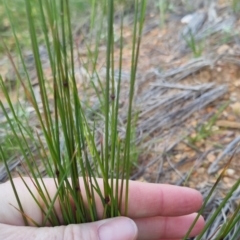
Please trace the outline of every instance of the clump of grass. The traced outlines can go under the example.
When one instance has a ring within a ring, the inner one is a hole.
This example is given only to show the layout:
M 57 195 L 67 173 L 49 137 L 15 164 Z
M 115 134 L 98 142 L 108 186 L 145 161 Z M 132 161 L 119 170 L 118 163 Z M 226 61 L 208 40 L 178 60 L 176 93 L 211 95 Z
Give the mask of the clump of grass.
M 228 101 L 227 103 L 223 104 L 219 109 L 207 122 L 208 123 L 203 124 L 197 129 L 197 133 L 196 136 L 192 137 L 189 137 L 189 140 L 190 144 L 196 144 L 196 143 L 205 139 L 213 134 L 213 127 L 217 120 L 224 110 L 228 107 L 229 103 Z
M 159 10 L 160 14 L 160 27 L 163 27 L 165 23 L 166 19 L 166 13 L 169 7 L 170 3 L 170 1 L 168 0 L 159 0 L 158 3 Z
M 42 0 L 35 1 L 25 0 L 27 21 L 29 25 L 29 33 L 40 92 L 40 104 L 36 97 L 24 59 L 20 41 L 15 28 L 14 18 L 5 0 L 4 5 L 10 21 L 19 57 L 24 70 L 24 78 L 19 72 L 5 43 L 3 44 L 13 68 L 23 89 L 28 102 L 35 110 L 40 130 L 36 131 L 29 126 L 25 126 L 16 112 L 2 77 L 0 81 L 1 87 L 16 125 L 14 126 L 5 105 L 0 101 L 0 105 L 23 157 L 27 168 L 41 199 L 47 210 L 42 209 L 41 205 L 29 188 L 29 190 L 42 212 L 44 217 L 40 225 L 24 214 L 10 171 L 8 171 L 10 180 L 18 201 L 18 206 L 26 225 L 33 224 L 44 227 L 48 221 L 52 226 L 61 224 L 54 208 L 54 204 L 58 199 L 62 212 L 64 224 L 81 223 L 98 220 L 95 198 L 96 194 L 101 199 L 104 210 L 103 218 L 118 216 L 122 213 L 126 215 L 128 211 L 128 187 L 130 175 L 131 160 L 132 120 L 134 89 L 140 45 L 146 6 L 146 0 L 134 1 L 134 20 L 132 38 L 132 54 L 128 112 L 126 126 L 126 134 L 122 140 L 118 132 L 119 96 L 120 98 L 123 46 L 123 23 L 124 13 L 121 14 L 121 30 L 118 67 L 119 72 L 117 88 L 115 82 L 114 70 L 116 66 L 114 61 L 115 53 L 114 27 L 115 0 L 98 1 L 92 1 L 92 16 L 98 10 L 99 18 L 97 22 L 93 17 L 91 27 L 93 31 L 96 23 L 98 36 L 106 30 L 106 78 L 102 80 L 97 73 L 98 51 L 101 42 L 97 36 L 93 51 L 91 45 L 87 44 L 89 65 L 87 69 L 89 77 L 98 76 L 98 86 L 92 82 L 103 111 L 104 126 L 100 135 L 100 146 L 97 142 L 98 131 L 96 127 L 98 124 L 96 119 L 92 122 L 87 118 L 85 105 L 81 100 L 75 75 L 75 53 L 72 32 L 70 5 L 69 1 L 65 0 L 58 1 Z M 33 144 L 39 152 L 40 159 L 50 176 L 54 177 L 57 191 L 53 199 L 50 198 L 31 150 Z M 47 50 L 52 74 L 52 90 L 47 86 L 47 78 L 44 73 L 44 67 L 40 59 L 39 44 L 44 44 Z M 2 146 L 0 146 L 0 154 L 8 170 L 7 163 L 8 157 Z M 96 177 L 101 177 L 103 181 L 103 191 L 99 185 Z M 87 202 L 87 208 L 83 200 L 82 188 L 84 188 Z M 33 17 L 36 8 L 39 14 L 37 18 Z M 38 31 L 44 39 L 44 43 L 38 37 Z M 83 178 L 83 185 L 80 185 L 79 176 Z M 51 91 L 53 92 L 53 101 L 49 98 Z M 20 175 L 27 188 L 28 187 L 22 175 Z M 124 208 L 120 209 L 124 200 Z M 97 90 L 100 86 L 102 93 Z M 104 23 L 107 19 L 106 29 Z M 76 208 L 74 212 L 72 206 Z
M 184 39 L 187 45 L 191 50 L 193 54 L 194 57 L 197 58 L 202 56 L 202 51 L 203 53 L 204 48 L 202 43 L 199 43 L 197 42 L 195 37 L 191 30 L 190 30 L 188 34 L 185 36 L 183 36 Z

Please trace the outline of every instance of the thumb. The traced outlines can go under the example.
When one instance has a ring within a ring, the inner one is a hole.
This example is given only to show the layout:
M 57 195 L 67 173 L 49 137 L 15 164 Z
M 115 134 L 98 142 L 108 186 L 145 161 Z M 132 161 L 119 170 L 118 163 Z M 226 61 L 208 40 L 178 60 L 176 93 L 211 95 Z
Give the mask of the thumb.
M 91 223 L 81 224 L 73 224 L 65 226 L 35 228 L 37 227 L 10 226 L 10 225 L 0 224 L 0 239 L 11 240 L 15 239 L 20 240 L 26 240 L 24 239 L 33 240 L 42 240 L 46 239 L 50 240 L 52 239 L 67 240 L 71 239 L 72 240 L 78 239 L 79 240 L 137 240 L 137 227 L 133 220 L 125 217 L 116 217 L 118 218 L 113 218 L 99 221 Z

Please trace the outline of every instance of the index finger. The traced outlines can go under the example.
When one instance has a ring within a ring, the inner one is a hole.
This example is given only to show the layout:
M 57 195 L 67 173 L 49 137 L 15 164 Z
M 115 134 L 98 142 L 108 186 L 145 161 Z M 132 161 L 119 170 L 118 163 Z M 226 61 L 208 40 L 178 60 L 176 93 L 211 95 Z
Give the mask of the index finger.
M 159 184 L 136 182 L 131 182 L 129 189 L 129 209 L 128 213 L 129 217 L 138 218 L 142 217 L 163 216 L 177 216 L 186 215 L 197 211 L 201 208 L 202 204 L 202 195 L 198 191 L 186 187 L 182 187 L 164 184 Z
M 129 186 L 128 217 L 135 218 L 162 216 L 175 216 L 186 215 L 196 211 L 201 207 L 202 202 L 202 198 L 199 192 L 188 188 L 162 184 L 154 184 L 130 181 Z M 24 225 L 21 213 L 13 207 L 19 208 L 10 183 L 8 182 L 0 185 L 0 223 L 15 225 Z M 34 200 L 21 179 L 14 179 L 15 185 L 24 210 L 24 213 L 38 223 L 41 223 L 42 219 L 42 212 Z M 44 182 L 48 189 L 48 193 L 52 199 L 56 192 L 56 187 L 53 179 L 49 178 L 43 178 Z M 38 192 L 30 178 L 26 178 L 24 179 L 38 200 L 39 196 Z M 96 196 L 96 201 L 99 219 L 102 216 L 103 208 L 100 198 Z M 60 219 L 62 218 L 61 209 L 57 200 L 54 206 Z M 102 186 L 102 180 L 99 178 L 99 185 Z M 79 183 L 83 186 L 81 177 Z M 122 204 L 124 210 L 124 201 Z

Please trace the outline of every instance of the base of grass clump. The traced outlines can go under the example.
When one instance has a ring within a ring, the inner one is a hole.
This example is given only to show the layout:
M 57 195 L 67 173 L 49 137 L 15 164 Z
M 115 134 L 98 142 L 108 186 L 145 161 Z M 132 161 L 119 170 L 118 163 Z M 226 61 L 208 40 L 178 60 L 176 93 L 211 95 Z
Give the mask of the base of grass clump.
M 4 82 L 1 77 L 1 87 L 12 115 L 11 119 L 5 104 L 0 103 L 9 128 L 23 157 L 21 161 L 28 176 L 30 176 L 35 187 L 35 191 L 29 188 L 23 177 L 23 173 L 19 174 L 36 203 L 43 212 L 43 227 L 48 221 L 53 225 L 59 225 L 60 223 L 54 207 L 55 202 L 58 201 L 61 209 L 64 224 L 79 223 L 98 220 L 95 197 L 99 197 L 104 209 L 102 219 L 121 215 L 119 207 L 125 201 L 125 209 L 121 211 L 127 214 L 128 184 L 130 176 L 132 135 L 131 131 L 132 121 L 132 108 L 141 34 L 143 26 L 146 5 L 146 1 L 134 1 L 134 20 L 132 38 L 132 59 L 130 79 L 130 88 L 128 96 L 128 112 L 125 126 L 127 131 L 121 138 L 118 132 L 119 118 L 119 103 L 122 74 L 123 44 L 123 13 L 121 17 L 121 28 L 119 40 L 118 74 L 116 82 L 114 72 L 115 64 L 113 60 L 115 52 L 114 27 L 115 2 L 111 0 L 100 3 L 95 2 L 92 6 L 91 31 L 97 29 L 98 35 L 93 43 L 86 44 L 89 65 L 85 68 L 90 79 L 97 78 L 97 84 L 90 80 L 91 86 L 95 93 L 100 105 L 98 114 L 91 104 L 87 107 L 79 91 L 76 75 L 74 41 L 73 43 L 70 2 L 64 0 L 60 1 L 39 1 L 33 4 L 30 0 L 25 0 L 26 10 L 25 14 L 28 25 L 35 71 L 39 88 L 39 95 L 31 82 L 31 77 L 16 29 L 15 20 L 8 4 L 4 4 L 11 25 L 19 59 L 24 73 L 20 73 L 7 45 L 3 42 L 14 71 L 28 102 L 35 111 L 38 128 L 33 128 L 30 123 L 26 125 L 17 113 Z M 97 73 L 98 56 L 101 39 L 101 34 L 106 32 L 106 70 L 104 82 Z M 20 211 L 26 224 L 30 221 L 25 215 L 8 166 L 8 156 L 1 145 L 0 152 L 16 195 Z M 56 194 L 50 197 L 43 179 L 41 166 L 47 174 L 55 179 Z M 45 48 L 49 61 L 51 76 L 51 82 L 47 81 L 47 77 L 42 58 L 40 44 Z M 100 117 L 89 119 L 86 107 Z M 38 153 L 39 162 L 35 158 L 32 148 Z M 102 187 L 98 183 L 97 176 L 102 178 Z M 96 11 L 100 11 L 97 21 L 95 17 Z M 44 203 L 46 210 L 42 209 L 40 202 Z M 79 176 L 82 177 L 82 186 L 79 182 Z M 36 190 L 39 196 L 35 197 Z M 73 212 L 72 206 L 77 209 Z M 107 26 L 103 23 L 107 20 Z M 41 33 L 41 39 L 37 36 Z

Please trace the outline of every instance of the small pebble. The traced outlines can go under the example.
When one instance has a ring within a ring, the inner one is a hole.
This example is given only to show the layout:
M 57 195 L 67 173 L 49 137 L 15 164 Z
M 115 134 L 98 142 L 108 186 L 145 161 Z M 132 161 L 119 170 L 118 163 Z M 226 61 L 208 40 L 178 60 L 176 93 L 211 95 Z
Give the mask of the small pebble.
M 230 177 L 234 176 L 235 172 L 235 170 L 234 169 L 230 169 L 230 168 L 226 170 L 226 175 Z

